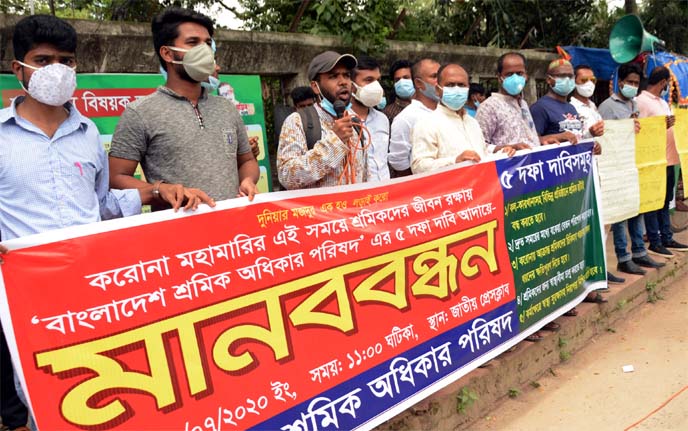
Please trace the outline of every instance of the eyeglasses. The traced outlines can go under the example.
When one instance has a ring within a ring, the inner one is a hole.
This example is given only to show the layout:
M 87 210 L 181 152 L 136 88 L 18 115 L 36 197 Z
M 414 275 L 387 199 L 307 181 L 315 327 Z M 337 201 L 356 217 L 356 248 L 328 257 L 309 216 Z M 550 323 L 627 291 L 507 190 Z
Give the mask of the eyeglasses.
M 568 74 L 564 73 L 554 74 L 550 73 L 549 76 L 555 78 L 566 78 L 573 79 L 574 77 L 574 75 L 572 74 Z
M 582 84 L 584 84 L 588 82 L 596 83 L 596 77 L 591 77 L 587 78 L 581 78 L 580 80 Z

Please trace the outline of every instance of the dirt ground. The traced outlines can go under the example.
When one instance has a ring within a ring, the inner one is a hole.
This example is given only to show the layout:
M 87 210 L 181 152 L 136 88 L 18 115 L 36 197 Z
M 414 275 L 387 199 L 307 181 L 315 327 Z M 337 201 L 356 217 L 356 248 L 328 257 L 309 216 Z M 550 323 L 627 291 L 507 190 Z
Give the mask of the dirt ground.
M 644 304 L 628 319 L 608 329 L 606 333 L 591 340 L 588 346 L 574 354 L 570 359 L 525 388 L 515 388 L 511 391 L 513 396 L 468 429 L 472 431 L 503 430 L 513 431 L 624 430 L 657 408 L 688 385 L 688 277 L 676 281 L 661 292 L 663 299 L 656 302 Z M 688 430 L 688 388 L 654 414 L 631 430 L 657 431 Z M 634 372 L 624 372 L 621 368 L 627 365 L 633 366 Z

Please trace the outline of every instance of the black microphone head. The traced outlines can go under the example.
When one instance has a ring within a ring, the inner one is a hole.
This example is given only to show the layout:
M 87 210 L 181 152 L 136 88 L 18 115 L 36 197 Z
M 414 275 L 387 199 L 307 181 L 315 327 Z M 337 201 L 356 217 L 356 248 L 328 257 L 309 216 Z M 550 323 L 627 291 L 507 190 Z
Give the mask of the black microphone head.
M 334 109 L 337 115 L 337 118 L 342 118 L 343 115 L 346 110 L 346 103 L 341 100 L 342 99 L 337 99 L 333 104 Z
M 351 121 L 356 124 L 360 125 L 361 123 L 361 122 L 360 118 L 356 116 L 352 116 Z

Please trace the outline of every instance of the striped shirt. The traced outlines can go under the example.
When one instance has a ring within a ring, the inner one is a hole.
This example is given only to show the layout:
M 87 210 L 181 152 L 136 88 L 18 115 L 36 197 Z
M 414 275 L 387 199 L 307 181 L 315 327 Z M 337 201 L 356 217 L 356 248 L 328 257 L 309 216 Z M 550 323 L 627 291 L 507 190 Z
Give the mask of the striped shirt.
M 138 190 L 109 190 L 109 173 L 107 156 L 99 139 L 99 133 L 94 123 L 82 115 L 70 104 L 65 105 L 69 112 L 68 118 L 61 124 L 52 137 L 48 137 L 44 132 L 16 112 L 16 107 L 25 98 L 17 97 L 10 107 L 0 110 L 0 203 L 0 229 L 3 241 L 60 228 L 141 213 L 141 202 Z
M 340 182 L 349 150 L 347 145 L 334 133 L 333 128 L 335 119 L 316 103 L 315 108 L 319 116 L 322 133 L 321 138 L 310 151 L 307 147 L 306 136 L 299 112 L 293 113 L 287 117 L 282 126 L 277 153 L 277 163 L 278 177 L 281 184 L 289 190 L 335 186 L 349 183 L 345 178 Z M 367 181 L 367 151 L 360 148 L 356 151 L 355 168 L 356 175 L 355 182 L 359 183 Z M 358 138 L 355 133 L 351 140 L 355 142 Z

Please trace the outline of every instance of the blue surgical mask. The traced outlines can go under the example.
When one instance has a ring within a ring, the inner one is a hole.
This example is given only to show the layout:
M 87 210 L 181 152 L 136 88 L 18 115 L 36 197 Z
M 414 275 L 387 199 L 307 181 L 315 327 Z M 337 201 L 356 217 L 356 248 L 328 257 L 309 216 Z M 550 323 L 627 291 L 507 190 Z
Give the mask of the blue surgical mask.
M 574 79 L 570 78 L 555 78 L 555 85 L 551 88 L 555 93 L 561 96 L 568 96 L 575 88 L 575 83 Z
M 208 82 L 201 82 L 201 86 L 205 88 L 208 92 L 212 92 L 216 91 L 220 84 L 220 80 L 219 79 L 214 77 L 215 76 L 210 76 Z
M 411 97 L 415 94 L 415 88 L 411 79 L 399 79 L 394 85 L 395 92 L 397 96 L 403 99 L 407 99 Z
M 321 100 L 320 104 L 323 109 L 327 112 L 331 114 L 332 116 L 337 117 L 337 114 L 334 108 L 334 106 L 332 102 L 331 102 L 326 98 L 321 96 Z M 345 107 L 347 111 L 351 109 L 351 103 L 347 103 L 349 104 Z
M 168 75 L 167 71 L 161 66 L 160 65 L 159 70 L 160 74 L 162 75 L 164 80 L 167 81 Z
M 378 110 L 382 110 L 386 107 L 387 103 L 387 100 L 385 96 L 384 95 L 382 99 L 380 102 L 376 107 Z
M 480 105 L 480 102 L 478 101 L 474 101 L 474 104 L 476 111 L 477 109 Z
M 469 90 L 468 87 L 460 87 L 457 86 L 453 87 L 440 87 L 443 91 L 441 102 L 448 108 L 452 110 L 457 111 L 461 109 L 465 104 L 468 98 L 468 94 Z
M 622 95 L 627 98 L 630 99 L 636 96 L 638 91 L 638 88 L 627 84 L 623 84 L 625 85 L 620 90 Z
M 425 85 L 425 89 L 421 91 L 422 94 L 434 101 L 437 102 L 440 100 L 439 96 L 436 94 L 434 86 L 426 82 L 421 80 Z
M 521 93 L 526 83 L 526 78 L 523 76 L 517 74 L 513 74 L 503 79 L 502 86 L 507 93 L 513 96 L 516 96 Z

